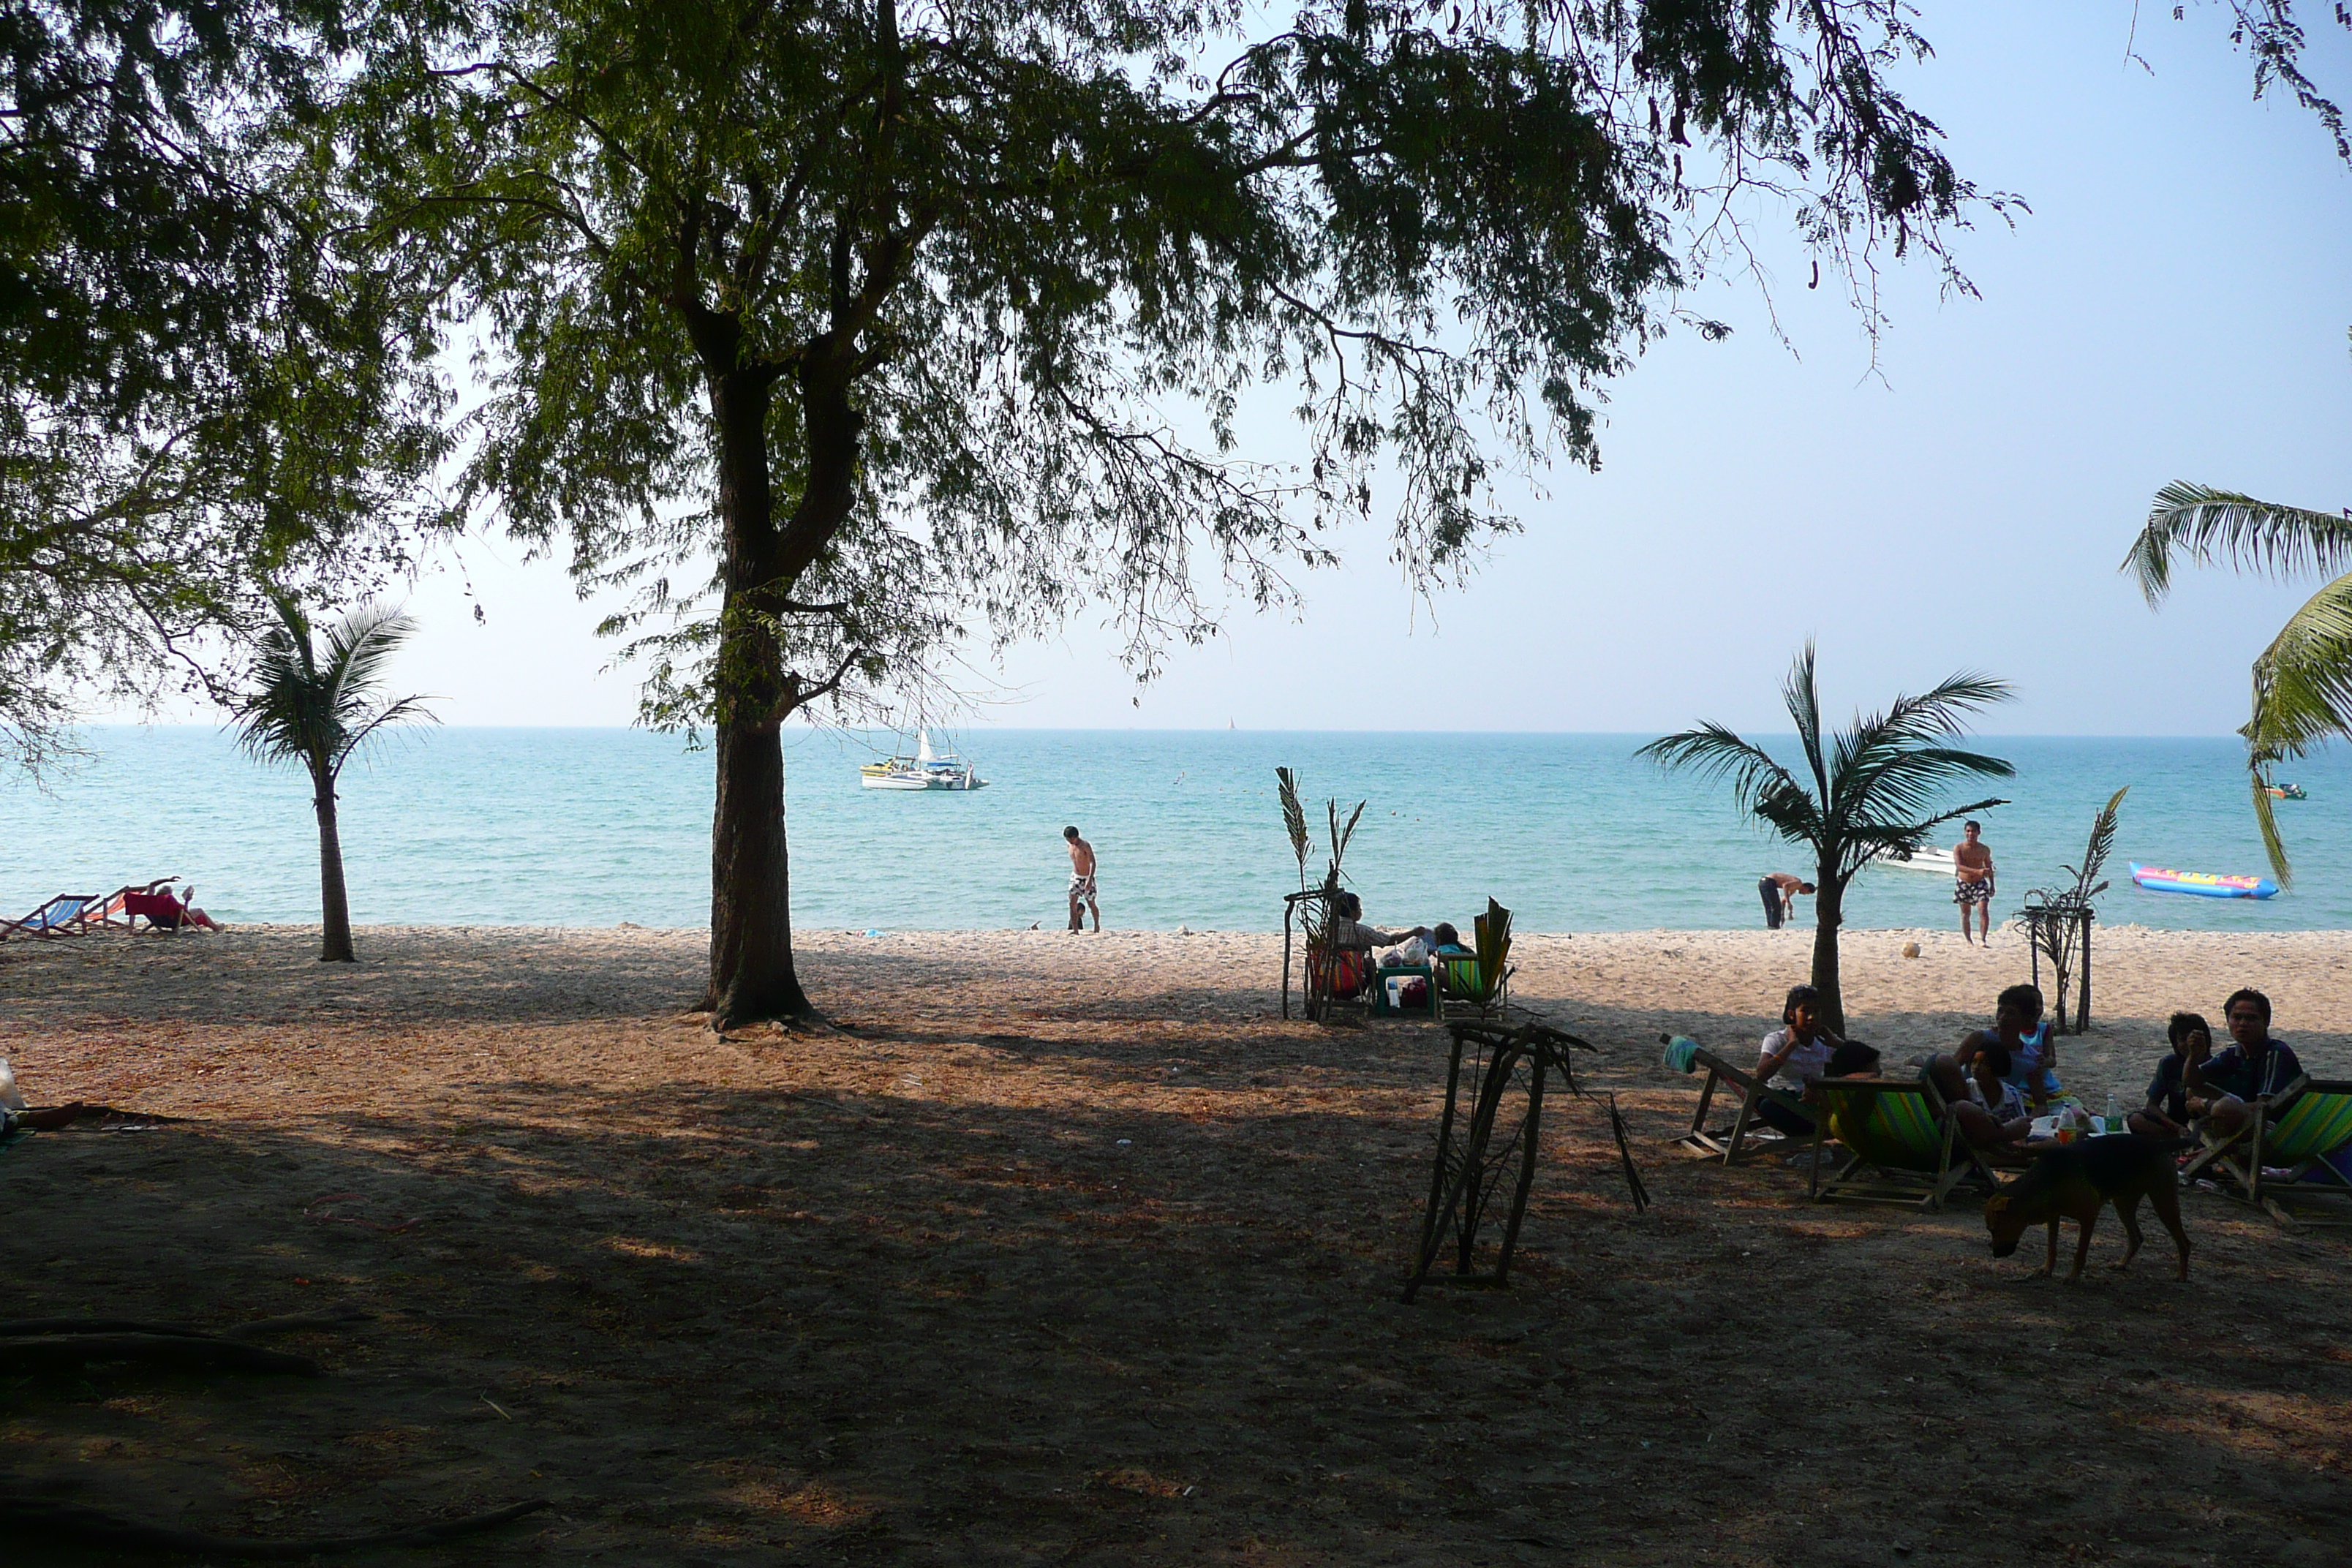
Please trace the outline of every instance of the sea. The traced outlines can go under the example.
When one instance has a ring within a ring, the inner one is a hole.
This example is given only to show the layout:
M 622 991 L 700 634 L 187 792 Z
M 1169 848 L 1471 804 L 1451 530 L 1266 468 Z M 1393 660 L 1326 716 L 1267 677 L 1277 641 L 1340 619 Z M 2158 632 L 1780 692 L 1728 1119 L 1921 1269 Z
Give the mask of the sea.
M 852 931 L 1054 929 L 1066 921 L 1064 826 L 1077 826 L 1097 849 L 1106 926 L 1158 931 L 1275 931 L 1300 876 L 1276 799 L 1276 766 L 1298 770 L 1316 836 L 1307 871 L 1318 879 L 1328 853 L 1327 800 L 1364 810 L 1342 865 L 1375 924 L 1467 923 L 1491 896 L 1513 910 L 1523 932 L 1760 927 L 1757 879 L 1767 871 L 1811 872 L 1802 853 L 1743 822 L 1725 789 L 1636 758 L 1645 735 L 984 730 L 948 736 L 988 783 L 973 794 L 866 791 L 858 764 L 893 750 L 892 736 L 799 730 L 786 741 L 791 905 L 795 926 Z M 700 927 L 709 923 L 712 757 L 672 736 L 631 730 L 451 728 L 401 733 L 351 763 L 341 783 L 341 840 L 354 921 L 404 924 Z M 2265 873 L 2236 740 L 2019 737 L 1970 742 L 2015 764 L 2017 775 L 1950 798 L 2008 797 L 1980 816 L 1999 868 L 1998 914 L 2010 914 L 2033 888 L 2070 885 L 2095 813 L 2114 790 L 2128 784 L 2100 920 L 2193 931 L 2352 929 L 2352 759 L 2323 752 L 2286 772 L 2309 795 L 2277 806 L 2295 864 L 2292 888 L 2266 902 L 2142 891 L 2128 880 L 2127 861 L 2221 873 Z M 315 922 L 319 917 L 317 841 L 304 774 L 249 760 L 224 732 L 206 727 L 108 727 L 85 731 L 87 760 L 43 781 L 0 782 L 0 913 L 17 917 L 54 893 L 100 891 L 170 874 L 193 881 L 199 904 L 226 921 Z M 1956 924 L 1947 878 L 1875 867 L 1857 877 L 1846 905 L 1849 927 L 1895 928 Z

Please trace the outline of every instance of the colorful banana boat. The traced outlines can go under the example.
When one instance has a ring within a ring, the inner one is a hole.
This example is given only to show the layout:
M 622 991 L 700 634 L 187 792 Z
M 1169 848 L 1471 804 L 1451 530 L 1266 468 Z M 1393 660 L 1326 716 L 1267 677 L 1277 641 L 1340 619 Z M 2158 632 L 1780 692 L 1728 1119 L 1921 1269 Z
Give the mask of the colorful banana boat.
M 2130 875 L 2136 884 L 2147 890 L 2197 895 L 2213 898 L 2245 898 L 2265 900 L 2275 896 L 2279 890 L 2277 884 L 2269 878 L 2189 872 L 2142 865 L 2130 863 Z

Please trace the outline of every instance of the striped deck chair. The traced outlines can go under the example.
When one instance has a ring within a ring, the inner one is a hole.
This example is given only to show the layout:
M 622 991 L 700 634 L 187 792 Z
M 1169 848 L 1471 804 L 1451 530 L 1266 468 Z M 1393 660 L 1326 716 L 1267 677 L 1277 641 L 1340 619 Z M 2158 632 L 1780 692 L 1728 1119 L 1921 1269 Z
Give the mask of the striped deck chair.
M 1706 1073 L 1689 1132 L 1678 1142 L 1730 1165 L 1760 1153 L 1795 1147 L 1790 1140 L 1756 1137 L 1754 1132 L 1769 1126 L 1757 1114 L 1758 1104 L 1768 1099 L 1812 1121 L 1815 1114 L 1795 1095 L 1761 1081 L 1750 1073 L 1702 1047 L 1691 1053 L 1687 1071 Z M 1720 1085 L 1740 1100 L 1726 1137 L 1706 1128 L 1711 1103 Z
M 79 934 L 94 921 L 103 920 L 108 899 L 106 895 L 57 895 L 20 920 L 0 920 L 0 940 L 18 934 L 47 938 L 68 934 Z
M 1958 1132 L 1958 1119 L 1946 1115 L 1940 1095 L 1925 1079 L 1822 1079 L 1813 1086 L 1821 1097 L 1810 1184 L 1810 1194 L 1817 1203 L 1835 1200 L 1900 1205 L 1924 1210 L 1940 1210 L 1946 1197 L 1963 1181 L 1972 1181 L 1990 1192 L 1998 1182 L 1977 1151 Z M 1822 1149 L 1832 1138 L 1847 1151 L 1848 1158 L 1832 1175 L 1822 1175 Z
M 2280 1225 L 2315 1222 L 2312 1215 L 2292 1211 L 2288 1205 L 2306 1200 L 2352 1198 L 2352 1177 L 2329 1158 L 2352 1148 L 2352 1080 L 2316 1079 L 2305 1075 L 2279 1093 L 2275 1117 L 2260 1117 L 2233 1141 L 2204 1149 L 2184 1167 L 2184 1176 L 2214 1175 L 2229 1195 L 2261 1206 Z M 2316 1221 L 2325 1224 L 2352 1224 L 2352 1213 L 2339 1213 Z

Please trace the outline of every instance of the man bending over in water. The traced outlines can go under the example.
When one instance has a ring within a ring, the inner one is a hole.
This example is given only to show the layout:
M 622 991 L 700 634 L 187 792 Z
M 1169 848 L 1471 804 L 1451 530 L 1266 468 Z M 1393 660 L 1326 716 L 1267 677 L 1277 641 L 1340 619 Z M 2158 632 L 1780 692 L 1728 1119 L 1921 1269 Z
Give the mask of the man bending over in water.
M 1085 928 L 1081 914 L 1082 906 L 1092 913 L 1095 931 L 1100 933 L 1099 910 L 1097 900 L 1095 851 L 1074 825 L 1063 830 L 1073 867 L 1068 889 L 1069 931 L 1082 931 Z

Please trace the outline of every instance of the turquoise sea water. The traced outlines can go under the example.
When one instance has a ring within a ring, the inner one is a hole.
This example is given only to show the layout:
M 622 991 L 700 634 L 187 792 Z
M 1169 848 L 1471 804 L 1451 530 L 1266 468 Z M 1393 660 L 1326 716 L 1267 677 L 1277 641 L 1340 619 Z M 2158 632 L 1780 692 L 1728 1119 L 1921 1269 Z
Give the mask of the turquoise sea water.
M 1078 824 L 1099 850 L 1106 922 L 1136 929 L 1275 930 L 1297 873 L 1274 796 L 1274 766 L 1299 767 L 1319 826 L 1323 797 L 1370 801 L 1346 865 L 1375 922 L 1466 921 L 1490 893 L 1517 911 L 1523 931 L 1760 926 L 1755 880 L 1766 869 L 1806 870 L 1796 854 L 1742 826 L 1722 793 L 1633 759 L 1643 736 L 976 731 L 959 739 L 992 787 L 969 795 L 864 791 L 856 768 L 875 752 L 863 739 L 800 731 L 788 743 L 794 923 L 837 929 L 986 929 L 1062 923 L 1067 865 L 1059 829 Z M 671 738 L 629 731 L 436 729 L 398 739 L 344 776 L 343 839 L 354 918 L 364 922 L 698 926 L 708 922 L 711 761 Z M 2266 904 L 2144 893 L 2127 883 L 2127 859 L 2224 873 L 2263 870 L 2234 740 L 2018 739 L 1980 742 L 2019 765 L 2020 777 L 1995 790 L 2017 802 L 1984 816 L 2000 871 L 2000 913 L 2078 857 L 2093 814 L 2115 786 L 2131 784 L 2102 920 L 2204 930 L 2352 929 L 2352 761 L 2322 755 L 2292 771 L 2311 799 L 2280 805 L 2299 872 L 2293 889 Z M 43 793 L 20 781 L 0 785 L 0 910 L 18 915 L 54 892 L 99 890 L 173 872 L 194 879 L 203 905 L 227 921 L 316 921 L 316 837 L 300 776 L 251 763 L 210 728 L 94 730 L 95 760 Z M 1856 880 L 1847 919 L 1863 928 L 1951 924 L 1948 882 L 1922 873 L 1871 870 Z

